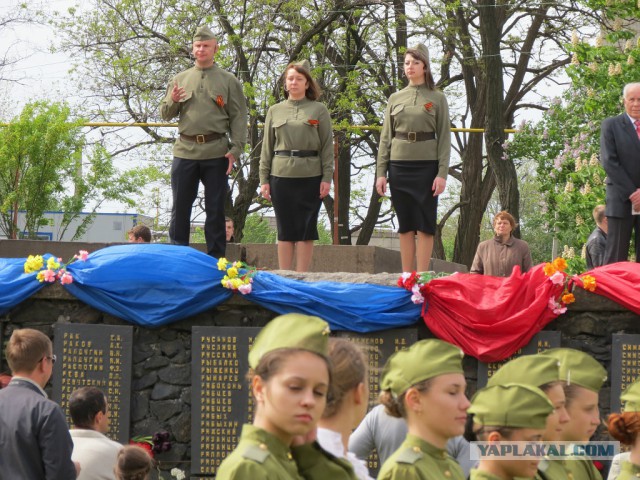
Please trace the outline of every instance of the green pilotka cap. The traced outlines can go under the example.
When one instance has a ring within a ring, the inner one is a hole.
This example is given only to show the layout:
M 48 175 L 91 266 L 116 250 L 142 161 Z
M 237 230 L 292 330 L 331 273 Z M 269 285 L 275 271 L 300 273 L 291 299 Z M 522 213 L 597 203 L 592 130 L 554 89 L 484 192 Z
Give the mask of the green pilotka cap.
M 256 368 L 264 355 L 274 350 L 288 348 L 306 350 L 326 357 L 328 353 L 328 338 L 330 331 L 329 324 L 320 318 L 296 313 L 290 313 L 273 318 L 258 334 L 249 353 L 249 364 L 251 368 Z
M 414 50 L 418 52 L 429 62 L 429 52 L 427 48 L 424 44 L 420 43 L 417 44 L 409 49 Z
M 215 39 L 215 35 L 214 34 L 208 26 L 200 26 L 202 27 L 198 27 L 193 38 L 193 41 L 205 41 Z
M 310 63 L 307 59 L 303 59 L 303 60 L 296 62 L 293 65 L 299 66 L 306 70 L 308 72 L 309 72 L 311 71 L 311 67 Z
M 560 380 L 560 369 L 558 360 L 548 356 L 543 356 L 539 354 L 525 355 L 511 360 L 498 369 L 488 380 L 487 386 L 501 385 L 515 383 L 523 384 L 538 387 Z
M 536 387 L 520 384 L 506 384 L 504 385 L 496 385 L 479 390 L 471 400 L 471 405 L 467 412 L 474 415 L 474 423 L 484 426 L 519 428 L 545 429 L 547 417 L 553 412 L 554 407 L 542 390 Z
M 607 378 L 607 373 L 604 367 L 600 363 L 587 353 L 578 350 L 567 348 L 552 348 L 539 354 L 557 359 L 560 363 L 560 379 L 564 381 L 569 385 L 574 384 L 592 391 L 598 393 Z
M 408 349 L 395 352 L 387 361 L 382 371 L 380 389 L 389 390 L 396 395 L 400 395 L 412 386 L 430 378 L 444 374 L 455 373 L 464 373 L 462 365 L 463 351 L 459 348 L 442 340 L 432 339 L 427 339 L 415 343 Z
M 620 397 L 621 402 L 623 406 L 622 409 L 623 412 L 640 412 L 640 378 L 627 387 L 622 393 Z

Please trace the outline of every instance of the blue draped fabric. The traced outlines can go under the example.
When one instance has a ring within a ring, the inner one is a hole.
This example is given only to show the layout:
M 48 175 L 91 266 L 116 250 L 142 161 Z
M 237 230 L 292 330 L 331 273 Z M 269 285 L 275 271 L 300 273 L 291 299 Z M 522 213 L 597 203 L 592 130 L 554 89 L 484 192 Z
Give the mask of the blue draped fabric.
M 217 270 L 217 260 L 192 248 L 163 244 L 127 244 L 104 248 L 90 254 L 87 261 L 77 261 L 66 267 L 73 277 L 73 283 L 64 286 L 70 293 L 83 302 L 97 309 L 138 325 L 153 327 L 173 322 L 213 308 L 231 297 L 234 293 L 220 284 L 226 272 Z M 328 321 L 333 330 L 347 330 L 361 333 L 415 324 L 421 314 L 421 306 L 412 304 L 409 291 L 396 287 L 332 282 L 305 282 L 284 278 L 268 272 L 257 272 L 253 280 L 253 290 L 246 299 L 279 313 L 297 312 L 319 316 Z M 44 285 L 35 279 L 35 274 L 26 275 L 22 272 L 25 259 L 1 259 L 0 267 L 0 307 L 6 311 L 27 298 Z
M 0 258 L 0 315 L 5 313 L 44 287 L 44 283 L 37 281 L 35 277 L 37 273 L 27 274 L 24 273 L 24 268 L 25 258 Z

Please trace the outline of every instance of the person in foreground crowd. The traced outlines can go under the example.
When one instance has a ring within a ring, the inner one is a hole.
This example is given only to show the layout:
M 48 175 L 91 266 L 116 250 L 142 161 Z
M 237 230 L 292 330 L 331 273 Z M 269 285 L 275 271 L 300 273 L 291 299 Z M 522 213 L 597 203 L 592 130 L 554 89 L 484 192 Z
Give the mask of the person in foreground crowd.
M 178 74 L 171 80 L 160 108 L 163 120 L 167 121 L 177 117 L 179 134 L 173 149 L 174 156 L 171 171 L 171 184 L 173 201 L 169 231 L 171 243 L 179 245 L 189 245 L 192 207 L 197 195 L 200 182 L 204 185 L 204 201 L 206 217 L 204 229 L 208 255 L 218 258 L 224 257 L 226 245 L 224 204 L 228 189 L 228 177 L 234 165 L 238 161 L 246 143 L 247 129 L 247 108 L 242 85 L 232 74 L 221 69 L 214 60 L 219 46 L 214 34 L 207 26 L 197 28 L 193 40 L 192 51 L 196 64 L 191 68 Z
M 7 344 L 5 355 L 13 376 L 8 386 L 0 390 L 0 476 L 7 479 L 42 480 L 75 480 L 80 470 L 80 465 L 71 461 L 73 445 L 64 414 L 60 406 L 48 399 L 44 389 L 51 376 L 56 358 L 53 354 L 51 340 L 43 333 L 37 330 L 25 328 L 14 330 Z
M 279 268 L 283 270 L 291 270 L 295 256 L 297 271 L 308 272 L 312 261 L 314 241 L 319 239 L 317 227 L 319 213 L 323 198 L 329 194 L 334 171 L 333 134 L 329 111 L 323 103 L 317 101 L 321 94 L 320 88 L 311 75 L 307 60 L 287 65 L 284 74 L 284 90 L 285 100 L 269 108 L 265 121 L 259 172 L 261 196 L 272 201 L 276 217 L 278 241 L 277 245 Z
M 410 84 L 389 97 L 380 139 L 376 171 L 376 190 L 381 197 L 387 194 L 387 173 L 389 178 L 392 203 L 398 219 L 402 268 L 405 273 L 416 269 L 420 272 L 429 270 L 436 225 L 438 198 L 445 190 L 451 151 L 451 135 L 448 103 L 444 94 L 436 88 L 430 67 L 429 52 L 422 43 L 406 51 L 404 59 L 404 73 Z
M 154 461 L 145 449 L 134 445 L 127 445 L 120 450 L 117 457 L 117 462 L 114 471 L 116 480 L 149 480 L 151 471 L 154 465 Z
M 510 276 L 514 267 L 519 266 L 522 274 L 532 268 L 532 259 L 527 242 L 516 238 L 511 234 L 516 227 L 515 217 L 505 211 L 501 211 L 494 217 L 493 226 L 495 234 L 494 238 L 479 243 L 471 268 L 469 272 L 500 277 L 506 277 Z
M 623 100 L 625 112 L 620 115 L 605 119 L 602 123 L 600 141 L 600 162 L 606 173 L 606 212 L 608 227 L 607 239 L 604 258 L 604 265 L 628 260 L 632 230 L 635 230 L 635 250 L 636 262 L 640 262 L 640 163 L 637 159 L 640 155 L 640 83 L 628 83 L 623 90 Z
M 395 453 L 390 456 L 381 467 L 378 480 L 410 479 L 461 480 L 465 478 L 461 468 L 447 453 L 445 449 L 448 439 L 463 434 L 470 400 L 465 395 L 466 382 L 462 366 L 463 353 L 459 348 L 441 340 L 429 339 L 417 342 L 408 349 L 396 352 L 387 361 L 382 372 L 380 401 L 391 415 L 405 418 L 408 426 L 407 437 Z
M 540 355 L 548 356 L 560 361 L 560 378 L 564 382 L 563 387 L 565 395 L 567 412 L 569 416 L 569 422 L 564 426 L 561 439 L 570 442 L 588 442 L 602 422 L 599 409 L 599 392 L 607 377 L 606 370 L 600 363 L 587 353 L 573 349 L 565 348 L 554 348 L 541 353 Z M 586 458 L 567 460 L 566 465 L 574 479 L 595 480 L 602 480 L 602 476 L 592 461 Z
M 480 442 L 538 442 L 542 440 L 548 416 L 554 411 L 554 407 L 544 393 L 539 388 L 517 384 L 509 384 L 488 387 L 478 391 L 471 401 L 471 406 L 468 411 L 473 416 L 474 432 Z M 534 479 L 540 459 L 536 457 L 528 459 L 517 458 L 513 459 L 496 458 L 482 458 L 477 468 L 471 470 L 470 480 L 513 480 L 517 478 Z
M 265 480 L 310 479 L 356 479 L 353 469 L 347 461 L 330 456 L 316 444 L 305 443 L 315 436 L 317 424 L 325 408 L 330 387 L 331 371 L 327 355 L 329 327 L 325 321 L 317 317 L 295 314 L 286 314 L 271 320 L 259 333 L 249 354 L 250 369 L 248 375 L 255 405 L 255 413 L 253 424 L 244 425 L 237 447 L 221 463 L 216 476 L 218 480 L 239 479 Z M 295 440 L 297 446 L 292 448 Z
M 554 407 L 554 412 L 548 416 L 542 440 L 553 442 L 562 440 L 563 431 L 569 420 L 566 408 L 566 401 L 563 386 L 560 375 L 560 364 L 558 360 L 549 356 L 544 356 L 540 354 L 527 355 L 511 360 L 498 369 L 488 380 L 487 386 L 503 385 L 518 383 L 538 388 L 544 392 Z M 537 480 L 573 480 L 573 475 L 568 469 L 564 460 L 551 460 L 545 457 L 538 466 Z
M 621 459 L 619 459 L 620 464 L 619 469 L 612 467 L 608 478 L 612 480 L 630 480 L 640 477 L 640 444 L 639 440 L 640 426 L 640 380 L 637 380 L 627 387 L 620 397 L 622 405 L 622 412 L 610 414 L 607 421 L 608 430 L 610 435 L 624 445 L 630 447 L 630 451 Z
M 332 367 L 332 375 L 330 392 L 325 410 L 318 424 L 317 436 L 319 445 L 326 451 L 339 458 L 344 458 L 350 462 L 358 479 L 363 480 L 370 479 L 367 468 L 366 463 L 358 458 L 348 450 L 349 440 L 352 431 L 363 419 L 367 410 L 369 397 L 367 360 L 358 345 L 345 339 L 337 338 L 330 338 L 329 343 L 329 357 Z
M 377 405 L 367 413 L 363 420 L 350 436 L 349 441 L 349 451 L 354 453 L 360 460 L 366 460 L 373 451 L 377 452 L 380 465 L 384 463 L 389 456 L 397 450 L 404 440 L 407 434 L 407 425 L 405 419 L 393 417 L 387 413 L 384 405 Z M 470 459 L 470 446 L 468 441 L 461 434 L 448 440 L 445 449 L 462 468 L 465 478 L 469 476 L 470 470 L 477 463 Z
M 585 253 L 586 265 L 588 270 L 604 265 L 604 256 L 606 247 L 608 227 L 608 221 L 605 212 L 605 205 L 597 205 L 593 211 L 593 217 L 596 223 L 596 227 L 588 237 L 585 248 Z
M 98 388 L 90 386 L 80 388 L 71 393 L 69 400 L 69 413 L 74 427 L 70 432 L 74 445 L 72 459 L 84 466 L 77 480 L 114 480 L 114 469 L 118 453 L 122 449 L 122 445 L 108 438 L 106 434 L 109 428 L 109 406 L 105 394 Z

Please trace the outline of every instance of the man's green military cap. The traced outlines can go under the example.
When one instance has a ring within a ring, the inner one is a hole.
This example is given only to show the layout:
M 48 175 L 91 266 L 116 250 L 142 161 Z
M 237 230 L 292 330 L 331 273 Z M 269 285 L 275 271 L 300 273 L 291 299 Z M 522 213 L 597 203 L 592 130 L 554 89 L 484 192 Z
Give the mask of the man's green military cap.
M 306 350 L 326 357 L 328 353 L 328 338 L 330 331 L 328 323 L 320 318 L 296 313 L 290 313 L 274 318 L 259 332 L 249 353 L 249 364 L 251 368 L 256 368 L 263 356 L 274 350 L 288 348 Z
M 441 340 L 433 339 L 427 339 L 415 343 L 409 349 L 397 351 L 388 359 L 382 371 L 381 390 L 389 390 L 396 395 L 400 395 L 412 386 L 435 376 L 452 373 L 463 373 L 462 360 L 464 353 L 460 348 Z
M 215 39 L 215 35 L 214 34 L 208 26 L 200 26 L 202 27 L 198 27 L 196 31 L 194 36 L 193 41 L 205 41 Z
M 623 406 L 622 409 L 623 412 L 640 412 L 640 379 L 634 382 L 627 387 L 623 392 L 620 397 L 621 402 Z
M 574 384 L 592 391 L 598 393 L 603 384 L 607 378 L 607 373 L 604 367 L 596 360 L 586 353 L 578 350 L 567 348 L 553 348 L 539 354 L 557 359 L 560 363 L 560 379 L 564 381 L 569 385 Z
M 507 384 L 505 385 L 496 385 L 479 390 L 472 399 L 468 413 L 474 414 L 474 423 L 485 426 L 519 428 L 544 429 L 548 415 L 552 413 L 554 409 L 553 405 L 545 394 L 539 388 L 520 384 Z
M 536 354 L 534 355 L 525 355 L 511 360 L 498 369 L 488 380 L 487 386 L 515 383 L 525 384 L 530 386 L 539 387 L 549 383 L 559 381 L 560 377 L 559 361 L 552 357 Z

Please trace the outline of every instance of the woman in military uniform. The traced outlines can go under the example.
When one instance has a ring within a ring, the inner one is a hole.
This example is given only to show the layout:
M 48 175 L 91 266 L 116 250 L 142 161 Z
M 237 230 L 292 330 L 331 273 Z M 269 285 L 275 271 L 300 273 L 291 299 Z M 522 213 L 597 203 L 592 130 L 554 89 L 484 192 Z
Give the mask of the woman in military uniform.
M 398 449 L 385 461 L 378 476 L 378 480 L 392 480 L 397 479 L 464 480 L 463 470 L 446 452 L 447 439 L 463 434 L 469 401 L 465 395 L 466 383 L 462 366 L 463 352 L 457 347 L 435 338 L 417 342 L 408 349 L 399 351 L 392 355 L 383 368 L 380 400 L 390 415 L 405 418 L 408 429 L 407 437 Z
M 542 440 L 552 442 L 561 441 L 564 429 L 569 421 L 569 416 L 566 409 L 566 402 L 560 372 L 560 363 L 557 359 L 547 356 L 537 354 L 519 357 L 508 362 L 496 371 L 488 380 L 487 386 L 504 385 L 515 383 L 519 383 L 538 388 L 543 391 L 554 406 L 554 412 L 548 416 Z M 540 462 L 536 476 L 536 480 L 574 480 L 565 460 L 555 460 L 546 457 Z
M 566 407 L 570 420 L 564 427 L 561 439 L 568 442 L 588 442 L 602 422 L 599 409 L 599 392 L 607 377 L 606 370 L 598 361 L 588 354 L 578 350 L 567 348 L 554 348 L 541 353 L 542 355 L 557 359 L 560 363 L 560 378 L 564 383 L 563 387 L 566 400 Z M 602 480 L 602 476 L 591 460 L 587 458 L 577 458 L 565 463 L 574 479 L 595 480 Z
M 518 384 L 492 386 L 478 391 L 472 400 L 468 413 L 473 415 L 474 432 L 478 440 L 484 442 L 538 442 L 542 440 L 548 416 L 554 411 L 554 407 L 544 393 L 539 388 Z M 516 477 L 534 479 L 540 459 L 536 457 L 529 458 L 502 459 L 497 458 L 482 458 L 477 468 L 471 470 L 470 480 L 514 480 Z
M 615 413 L 610 414 L 608 418 L 608 430 L 611 436 L 630 448 L 630 455 L 627 460 L 621 460 L 620 473 L 615 480 L 628 480 L 635 479 L 640 477 L 640 443 L 637 438 L 640 432 L 640 380 L 635 380 L 621 395 L 620 399 L 623 406 L 621 414 Z
M 260 331 L 249 353 L 250 370 L 248 375 L 255 405 L 255 414 L 253 424 L 244 425 L 237 447 L 221 464 L 216 475 L 217 480 L 295 480 L 308 479 L 355 480 L 352 467 L 328 455 L 315 443 L 303 443 L 309 436 L 313 437 L 317 423 L 325 409 L 331 376 L 327 352 L 329 328 L 325 321 L 317 317 L 295 314 L 287 314 L 275 318 Z M 292 448 L 295 439 L 300 446 Z
M 329 193 L 334 167 L 331 119 L 327 108 L 317 100 L 322 92 L 311 75 L 308 62 L 288 64 L 284 76 L 284 88 L 286 100 L 269 108 L 265 122 L 259 172 L 262 196 L 273 203 L 277 224 L 279 269 L 291 270 L 295 253 L 296 271 L 308 271 L 312 260 L 313 242 L 319 238 L 317 229 L 318 215 L 323 198 Z
M 401 258 L 403 271 L 413 271 L 417 262 L 417 271 L 427 271 L 429 267 L 436 224 L 438 197 L 445 189 L 451 150 L 449 110 L 447 100 L 443 93 L 436 89 L 430 68 L 428 49 L 420 44 L 406 51 L 404 59 L 404 73 L 410 83 L 407 87 L 391 95 L 388 101 L 379 146 L 376 188 L 379 195 L 385 196 L 387 188 L 387 171 L 389 176 L 392 203 L 398 217 Z

